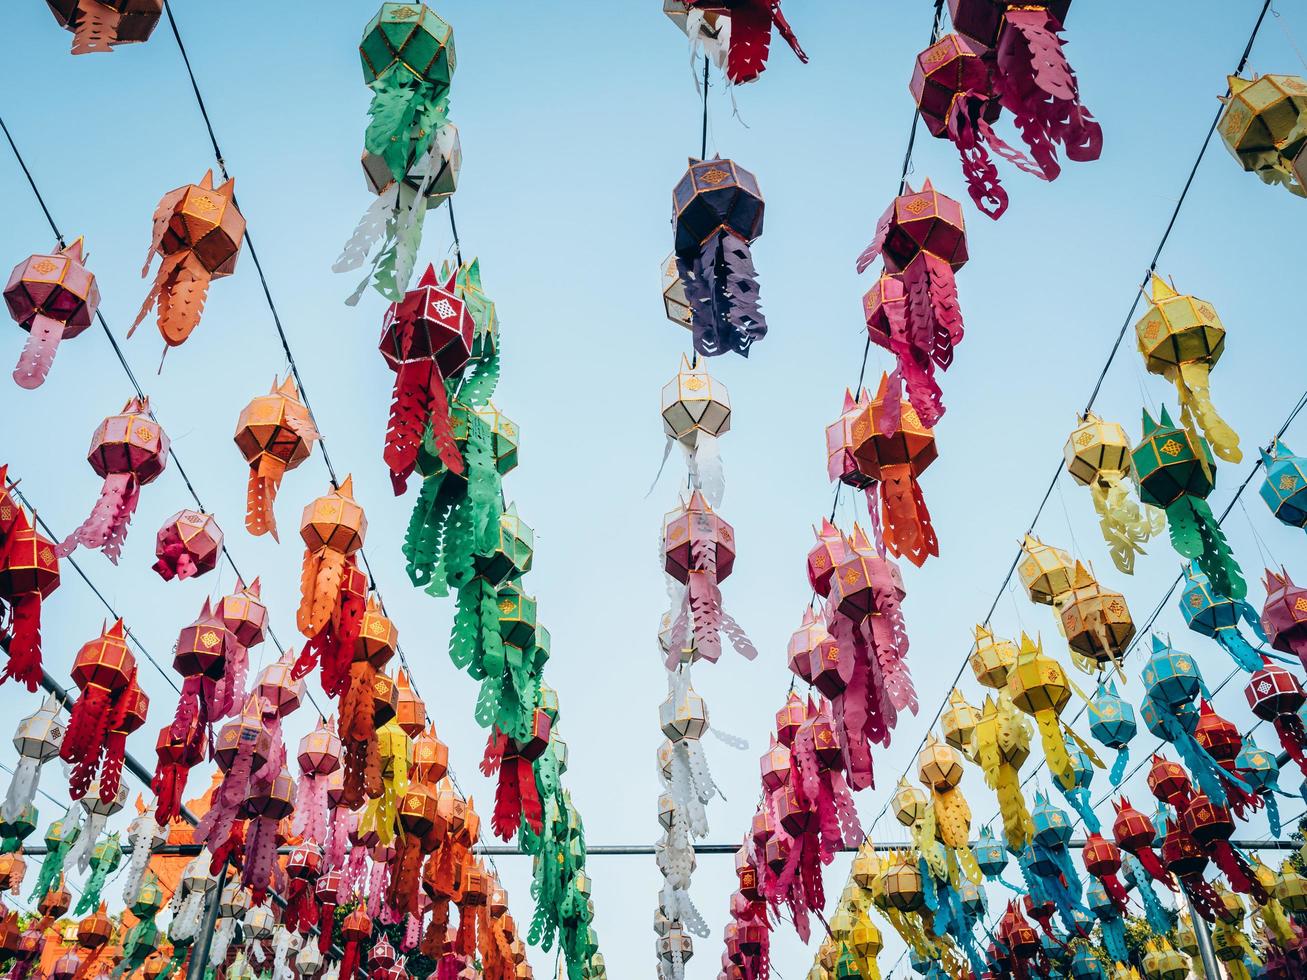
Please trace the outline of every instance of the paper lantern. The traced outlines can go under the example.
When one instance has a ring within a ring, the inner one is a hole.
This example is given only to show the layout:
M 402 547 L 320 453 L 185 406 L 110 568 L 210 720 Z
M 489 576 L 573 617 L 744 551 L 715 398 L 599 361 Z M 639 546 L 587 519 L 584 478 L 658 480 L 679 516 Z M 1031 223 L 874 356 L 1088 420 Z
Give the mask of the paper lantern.
M 223 534 L 213 515 L 201 511 L 183 510 L 169 518 L 158 532 L 156 540 L 156 562 L 152 568 L 166 581 L 176 578 L 181 579 L 202 575 L 216 567 L 218 558 L 223 549 Z
M 975 640 L 969 658 L 969 662 L 978 682 L 986 687 L 998 690 L 1005 690 L 1011 669 L 1015 666 L 1017 655 L 1016 645 L 1006 640 L 996 639 L 991 631 L 982 625 L 977 625 L 974 629 Z
M 1070 592 L 1062 596 L 1059 611 L 1062 630 L 1072 651 L 1100 666 L 1111 664 L 1118 669 L 1135 633 L 1135 627 L 1124 595 L 1101 585 L 1081 563 L 1076 562 Z
M 121 44 L 144 42 L 150 37 L 162 14 L 164 0 L 47 0 L 48 5 L 61 27 L 73 33 L 72 53 L 76 55 L 109 51 Z
M 257 778 L 251 782 L 244 809 L 250 819 L 246 830 L 244 858 L 241 879 L 242 883 L 250 888 L 253 901 L 257 905 L 265 902 L 274 874 L 273 866 L 276 861 L 278 823 L 292 814 L 295 808 L 296 787 L 287 770 L 283 768 L 274 775 Z
M 342 484 L 306 506 L 301 519 L 300 531 L 306 547 L 301 587 L 301 602 L 297 615 L 297 626 L 306 637 L 313 638 L 326 626 L 339 602 L 349 560 L 361 547 L 366 536 L 367 522 L 362 508 L 353 499 L 352 477 L 347 476 Z
M 146 276 L 156 253 L 162 260 L 153 285 L 128 333 L 129 337 L 157 304 L 157 324 L 167 348 L 179 346 L 187 339 L 200 321 L 210 281 L 234 273 L 245 231 L 245 220 L 234 202 L 234 181 L 229 179 L 215 189 L 211 169 L 198 184 L 189 184 L 165 194 L 154 212 L 152 242 L 141 275 Z
M 1265 574 L 1266 600 L 1263 607 L 1261 621 L 1272 647 L 1277 650 L 1297 655 L 1307 669 L 1307 590 L 1296 585 L 1283 567 L 1278 574 L 1267 568 Z
M 1010 848 L 1023 848 L 1033 831 L 1030 815 L 1021 788 L 1019 770 L 1028 757 L 1031 735 L 1029 723 L 1019 713 L 1005 692 L 996 698 L 986 695 L 973 733 L 974 757 L 984 772 L 986 782 L 997 794 L 1004 838 Z
M 948 699 L 948 707 L 941 713 L 940 720 L 941 730 L 947 743 L 969 757 L 973 756 L 972 741 L 976 726 L 981 716 L 979 711 L 968 703 L 960 691 L 955 687 L 950 693 Z
M 1175 427 L 1164 406 L 1156 422 L 1145 410 L 1143 417 L 1144 434 L 1141 441 L 1131 452 L 1141 501 L 1166 510 L 1173 548 L 1183 557 L 1194 560 L 1221 594 L 1237 600 L 1245 597 L 1246 585 L 1223 533 L 1206 499 L 1215 485 L 1215 463 L 1207 441 L 1186 429 Z
M 923 424 L 914 409 L 890 390 L 888 377 L 883 374 L 876 395 L 862 412 L 867 424 L 859 439 L 858 422 L 854 423 L 855 444 L 852 453 L 859 470 L 879 486 L 880 524 L 885 545 L 892 555 L 905 557 L 919 568 L 928 557 L 939 555 L 938 543 L 918 480 L 919 476 L 938 456 L 933 430 Z
M 1245 692 L 1250 708 L 1259 719 L 1272 722 L 1285 750 L 1307 776 L 1307 735 L 1299 711 L 1307 701 L 1302 683 L 1287 669 L 1263 655 L 1261 668 L 1249 677 Z
M 457 125 L 447 122 L 436 131 L 434 140 L 420 158 L 416 157 L 404 176 L 397 181 L 385 157 L 366 151 L 361 158 L 367 189 L 385 201 L 388 209 L 412 210 L 420 206 L 425 210 L 435 209 L 456 191 L 462 164 L 461 142 Z
M 463 300 L 454 292 L 455 278 L 452 272 L 443 284 L 439 282 L 430 264 L 416 287 L 387 310 L 379 347 L 389 367 L 397 373 L 384 455 L 397 494 L 402 492 L 417 463 L 418 449 L 429 423 L 441 459 L 449 470 L 461 475 L 465 465 L 456 445 L 450 421 L 445 382 L 458 376 L 470 359 L 475 326 Z
M 59 702 L 51 694 L 36 711 L 20 721 L 13 738 L 13 744 L 19 755 L 4 801 L 0 806 L 0 816 L 7 824 L 17 820 L 33 803 L 38 784 L 40 768 L 44 763 L 59 755 L 65 727 L 61 719 Z
M 712 46 L 715 61 L 732 84 L 744 84 L 756 80 L 766 68 L 773 26 L 801 62 L 806 64 L 808 60 L 781 9 L 780 0 L 746 0 L 739 2 L 724 3 L 719 0 L 664 0 L 664 12 L 691 38 L 692 50 L 702 43 L 703 31 L 721 42 Z
M 1033 717 L 1039 730 L 1049 768 L 1062 786 L 1070 789 L 1074 781 L 1070 760 L 1062 733 L 1061 712 L 1070 699 L 1071 692 L 1064 669 L 1057 661 L 1045 655 L 1040 644 L 1023 633 L 1015 667 L 1008 675 L 1007 691 L 1016 707 Z
M 35 692 L 42 679 L 41 615 L 44 602 L 60 583 L 57 547 L 36 528 L 34 516 L 30 518 L 24 508 L 13 500 L 6 487 L 4 467 L 0 467 L 0 616 L 6 618 L 7 660 L 0 683 L 12 677 L 20 682 L 31 692 Z
M 1066 551 L 1045 544 L 1037 537 L 1027 533 L 1022 542 L 1022 557 L 1017 566 L 1017 571 L 1022 584 L 1033 603 L 1060 606 L 1062 598 L 1074 588 L 1076 565 Z
M 1180 598 L 1179 605 L 1188 627 L 1195 632 L 1211 637 L 1224 648 L 1241 668 L 1250 673 L 1256 671 L 1261 663 L 1261 657 L 1239 630 L 1240 619 L 1249 624 L 1258 638 L 1266 640 L 1257 614 L 1247 601 L 1230 599 L 1216 592 L 1207 576 L 1190 562 L 1185 568 L 1185 586 Z
M 1226 107 L 1219 121 L 1218 130 L 1227 147 L 1246 171 L 1256 173 L 1265 184 L 1281 184 L 1298 197 L 1307 196 L 1303 181 L 1304 169 L 1298 158 L 1307 140 L 1307 131 L 1303 124 L 1307 111 L 1307 82 L 1298 76 L 1270 74 L 1248 80 L 1237 75 L 1228 76 L 1230 94 L 1222 99 Z
M 901 912 L 909 913 L 920 910 L 924 904 L 923 882 L 920 870 L 915 861 L 905 858 L 889 866 L 885 875 L 885 890 L 886 898 L 890 906 Z
M 100 636 L 83 645 L 74 659 L 71 675 L 80 692 L 73 706 L 61 746 L 60 757 L 71 765 L 70 792 L 75 800 L 83 797 L 99 769 L 115 716 L 126 709 L 128 695 L 135 682 L 136 662 L 126 643 L 123 622 L 119 620 L 102 630 Z M 122 758 L 105 757 L 103 769 L 105 780 L 101 785 L 101 797 L 112 801 L 118 790 L 117 776 L 121 773 Z
M 1116 423 L 1105 421 L 1092 413 L 1086 413 L 1069 437 L 1064 452 L 1067 469 L 1077 483 L 1089 487 L 1102 532 L 1115 566 L 1126 574 L 1132 574 L 1136 555 L 1145 553 L 1142 546 L 1149 538 L 1161 532 L 1164 523 L 1162 515 L 1154 508 L 1140 505 L 1134 500 L 1127 482 L 1133 471 L 1128 437 L 1123 427 Z
M 131 398 L 120 413 L 105 419 L 93 435 L 87 459 L 93 470 L 105 479 L 100 494 L 89 517 L 56 549 L 59 556 L 68 556 L 79 545 L 90 548 L 99 548 L 116 565 L 127 533 L 127 526 L 136 508 L 141 487 L 157 478 L 166 465 L 170 442 L 159 424 L 151 417 L 148 399 Z
M 254 397 L 242 410 L 238 418 L 234 441 L 250 468 L 247 493 L 246 529 L 255 536 L 269 533 L 278 541 L 274 507 L 275 498 L 285 473 L 299 465 L 310 455 L 314 443 L 319 437 L 308 410 L 300 396 L 292 375 L 288 373 L 286 378 L 279 386 L 275 379 L 268 395 Z
M 933 368 L 947 369 L 964 334 L 954 274 L 968 260 L 965 227 L 960 204 L 935 190 L 928 178 L 919 192 L 906 185 L 879 220 L 873 242 L 857 257 L 856 268 L 861 274 L 880 256 L 886 272 L 901 284 L 891 288 L 882 280 L 867 319 L 877 321 L 872 333 L 887 334 L 898 364 L 888 383 L 888 404 L 896 406 L 907 387 L 907 397 L 923 426 L 930 429 L 944 413 L 933 383 Z M 899 292 L 906 297 L 928 297 L 928 301 L 895 301 Z
M 926 795 L 919 789 L 908 784 L 906 779 L 901 779 L 891 800 L 892 811 L 897 821 L 905 827 L 913 827 L 924 818 L 928 803 Z
M 1307 459 L 1296 455 L 1280 439 L 1274 439 L 1269 450 L 1261 450 L 1261 458 L 1265 475 L 1258 491 L 1262 499 L 1281 522 L 1295 527 L 1307 527 Z
M 207 843 L 211 852 L 221 849 L 227 841 L 246 801 L 251 794 L 252 781 L 267 762 L 274 748 L 264 720 L 264 706 L 255 698 L 249 698 L 237 719 L 223 725 L 214 738 L 213 755 L 222 776 L 211 807 L 194 831 L 196 843 Z
M 99 304 L 100 296 L 95 277 L 84 266 L 83 239 L 79 237 L 73 243 L 50 254 L 34 254 L 15 267 L 3 292 L 11 317 L 30 334 L 12 376 L 20 387 L 33 390 L 45 381 L 61 341 L 81 334 L 92 322 Z
M 1218 414 L 1210 399 L 1209 375 L 1225 348 L 1225 329 L 1210 303 L 1190 295 L 1182 295 L 1154 273 L 1152 277 L 1148 309 L 1135 325 L 1138 346 L 1149 372 L 1160 375 L 1175 384 L 1182 411 L 1182 422 L 1193 440 L 1197 441 L 1199 428 L 1215 455 L 1226 462 L 1240 462 L 1242 458 L 1237 435 Z
M 1088 712 L 1090 732 L 1095 739 L 1110 748 L 1116 749 L 1118 754 L 1110 773 L 1110 781 L 1114 787 L 1120 785 L 1129 759 L 1128 745 L 1138 730 L 1133 706 L 1118 694 L 1114 680 L 1100 684 L 1094 696 L 1088 703 Z
M 911 87 L 935 135 L 949 137 L 959 149 L 972 198 L 980 209 L 996 219 L 1008 205 L 985 145 L 1026 172 L 1051 181 L 1061 173 L 1056 149 L 1060 144 L 1069 160 L 1083 162 L 1098 159 L 1102 148 L 1102 129 L 1080 101 L 1077 79 L 1065 56 L 1061 35 L 1069 0 L 1009 6 L 986 0 L 950 0 L 950 13 L 955 33 L 936 43 L 919 57 Z M 990 128 L 1000 107 L 1010 113 L 1030 153 L 1030 158 L 1004 143 Z M 982 62 L 988 77 L 966 60 L 968 55 Z
M 703 357 L 717 356 L 732 350 L 746 356 L 751 345 L 765 336 L 768 327 L 759 305 L 758 284 L 749 246 L 762 232 L 764 204 L 755 176 L 729 159 L 717 157 L 707 160 L 693 160 L 673 191 L 673 214 L 677 268 L 690 310 L 694 349 Z

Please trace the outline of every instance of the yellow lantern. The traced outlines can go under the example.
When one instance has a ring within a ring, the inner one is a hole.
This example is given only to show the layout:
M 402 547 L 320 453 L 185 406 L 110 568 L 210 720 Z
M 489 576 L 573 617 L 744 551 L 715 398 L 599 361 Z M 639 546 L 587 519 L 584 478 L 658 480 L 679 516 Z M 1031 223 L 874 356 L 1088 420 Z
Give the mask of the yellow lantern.
M 1307 144 L 1307 82 L 1296 76 L 1271 74 L 1248 79 L 1229 75 L 1230 95 L 1222 100 L 1227 104 L 1218 127 L 1224 142 L 1245 170 L 1256 173 L 1266 184 L 1281 184 L 1297 196 L 1307 196 L 1304 181 L 1303 147 Z
M 905 778 L 901 778 L 891 802 L 891 807 L 898 822 L 909 828 L 916 826 L 924 817 L 927 804 L 926 796 L 921 790 L 908 784 Z
M 1069 554 L 1061 549 L 1046 545 L 1037 537 L 1027 534 L 1022 541 L 1022 556 L 1017 565 L 1018 575 L 1032 602 L 1048 605 L 1056 605 L 1059 597 L 1071 590 L 1074 571 L 1074 564 Z
M 975 727 L 979 719 L 979 712 L 967 702 L 960 691 L 955 687 L 949 695 L 948 706 L 943 712 L 940 719 L 941 729 L 946 742 L 974 762 L 974 756 L 972 752 L 972 739 Z
M 1060 714 L 1069 700 L 1071 692 L 1064 668 L 1054 659 L 1045 655 L 1038 640 L 1033 641 L 1023 632 L 1015 668 L 1009 674 L 1007 692 L 1016 708 L 1033 717 L 1039 730 L 1049 770 L 1064 788 L 1070 790 L 1075 787 L 1075 774 L 1062 733 Z
M 960 754 L 945 742 L 941 744 L 932 732 L 917 757 L 918 779 L 932 791 L 936 831 L 940 840 L 946 847 L 964 850 L 968 847 L 971 813 L 968 804 L 957 788 L 963 776 L 963 764 Z
M 892 908 L 905 913 L 917 912 L 924 907 L 924 897 L 921 873 L 914 855 L 910 851 L 899 855 L 897 860 L 886 869 L 885 876 L 885 895 L 888 905 Z
M 1114 565 L 1125 574 L 1132 574 L 1136 554 L 1145 554 L 1142 544 L 1165 529 L 1165 515 L 1158 509 L 1136 501 L 1127 482 L 1133 470 L 1130 440 L 1123 427 L 1117 423 L 1107 422 L 1092 413 L 1086 413 L 1072 432 L 1064 449 L 1067 470 L 1078 484 L 1089 487 L 1103 536 L 1108 545 Z
M 978 682 L 985 687 L 1001 690 L 1006 687 L 1009 672 L 1016 662 L 1016 646 L 1009 641 L 994 638 L 993 632 L 980 624 L 974 627 L 974 643 L 969 658 L 969 662 Z
M 996 793 L 1004 826 L 1004 834 L 1009 846 L 1018 850 L 1024 847 L 1033 835 L 1032 819 L 1020 788 L 1019 769 L 1028 756 L 1031 734 L 1029 724 L 1017 711 L 1005 693 L 997 698 L 986 696 L 974 735 L 976 760 L 983 770 L 986 782 Z
M 1196 445 L 1199 427 L 1217 458 L 1236 463 L 1242 460 L 1238 436 L 1217 412 L 1210 399 L 1210 374 L 1224 350 L 1225 329 L 1211 303 L 1190 295 L 1183 295 L 1154 273 L 1151 282 L 1152 294 L 1149 300 L 1149 308 L 1135 325 L 1139 349 L 1149 372 L 1160 375 L 1175 384 L 1181 407 L 1182 424 Z M 1199 457 L 1206 470 L 1206 460 Z
M 1302 876 L 1286 861 L 1282 867 L 1280 878 L 1276 882 L 1274 888 L 1274 898 L 1280 902 L 1283 907 L 1293 914 L 1299 914 L 1307 912 L 1307 879 Z

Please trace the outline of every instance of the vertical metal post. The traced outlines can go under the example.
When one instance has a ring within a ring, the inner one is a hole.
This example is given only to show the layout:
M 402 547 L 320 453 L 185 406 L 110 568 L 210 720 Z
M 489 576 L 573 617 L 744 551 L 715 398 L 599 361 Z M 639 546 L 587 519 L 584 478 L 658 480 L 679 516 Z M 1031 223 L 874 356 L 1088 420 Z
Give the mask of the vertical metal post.
M 193 945 L 187 967 L 186 980 L 203 980 L 208 963 L 212 937 L 214 933 L 223 891 L 227 878 L 228 866 L 224 864 L 219 874 L 216 887 L 212 891 L 204 912 L 200 934 Z
M 1192 900 L 1186 892 L 1186 902 L 1203 966 L 1203 970 L 1208 980 L 1218 980 L 1222 976 L 1214 952 L 1210 934 L 1206 920 L 1199 915 Z

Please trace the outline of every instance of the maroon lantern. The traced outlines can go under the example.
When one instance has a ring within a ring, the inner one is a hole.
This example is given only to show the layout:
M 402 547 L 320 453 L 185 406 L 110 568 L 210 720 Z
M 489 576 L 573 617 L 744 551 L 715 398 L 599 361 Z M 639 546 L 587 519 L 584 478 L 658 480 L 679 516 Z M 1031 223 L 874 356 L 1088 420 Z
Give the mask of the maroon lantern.
M 182 580 L 214 570 L 223 547 L 223 534 L 212 514 L 186 509 L 175 514 L 164 523 L 156 536 L 156 562 L 152 567 L 166 582 L 175 577 Z
M 1154 879 L 1173 889 L 1171 881 L 1157 854 L 1152 849 L 1157 830 L 1147 816 L 1131 805 L 1125 796 L 1113 801 L 1114 812 L 1113 837 L 1120 848 L 1136 857 L 1149 875 Z
M 441 459 L 451 472 L 464 473 L 464 462 L 455 444 L 444 381 L 458 376 L 470 360 L 474 330 L 473 318 L 455 289 L 455 272 L 451 270 L 447 283 L 439 284 L 434 268 L 430 264 L 414 289 L 406 292 L 403 299 L 389 308 L 385 318 L 379 348 L 389 367 L 397 373 L 384 454 L 397 496 L 404 491 L 408 477 L 413 471 L 428 421 Z
M 4 297 L 11 316 L 21 327 L 29 332 L 29 337 L 13 374 L 16 384 L 28 390 L 41 385 L 48 374 L 60 341 L 78 336 L 92 323 L 100 299 L 95 276 L 84 267 L 83 239 L 79 237 L 70 245 L 50 254 L 34 254 L 15 267 L 5 288 Z
M 1245 689 L 1245 695 L 1254 714 L 1259 718 L 1273 723 L 1282 746 L 1304 774 L 1307 775 L 1307 733 L 1298 712 L 1307 699 L 1307 694 L 1297 677 L 1284 667 L 1263 656 L 1263 667 L 1251 676 Z
M 1127 891 L 1117 875 L 1123 865 L 1119 847 L 1108 841 L 1098 833 L 1091 833 L 1086 838 L 1082 852 L 1082 857 L 1086 870 L 1103 884 L 1105 890 L 1116 907 L 1124 914 L 1128 907 Z M 1148 887 L 1142 883 L 1140 887 Z

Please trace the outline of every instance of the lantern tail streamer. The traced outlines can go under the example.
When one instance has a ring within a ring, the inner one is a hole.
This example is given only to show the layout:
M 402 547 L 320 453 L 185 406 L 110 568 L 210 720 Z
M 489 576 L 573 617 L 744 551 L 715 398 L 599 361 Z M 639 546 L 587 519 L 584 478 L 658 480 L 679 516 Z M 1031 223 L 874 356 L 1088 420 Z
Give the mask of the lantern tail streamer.
M 1061 723 L 1056 713 L 1050 710 L 1043 710 L 1035 713 L 1035 721 L 1039 730 L 1049 770 L 1064 788 L 1073 788 L 1075 784 L 1074 772 L 1063 736 Z
M 282 474 L 284 470 L 284 464 L 273 465 L 272 457 L 265 455 L 260 460 L 258 467 L 250 470 L 247 486 L 247 508 L 245 525 L 250 534 L 257 536 L 267 533 L 272 535 L 274 541 L 279 541 L 275 517 L 274 505 Z M 274 474 L 268 471 L 275 469 L 279 471 Z
M 33 757 L 21 755 L 16 765 L 3 803 L 0 807 L 0 818 L 7 822 L 13 822 L 34 801 L 38 783 L 41 761 Z
M 111 473 L 105 478 L 100 495 L 89 517 L 55 549 L 60 558 L 72 553 L 79 544 L 90 549 L 100 548 L 113 564 L 117 563 L 130 520 L 135 511 L 139 496 L 139 485 L 135 477 L 129 473 Z
M 997 169 L 986 148 L 986 143 L 992 131 L 979 120 L 985 104 L 983 99 L 962 95 L 955 98 L 948 118 L 947 129 L 949 138 L 958 150 L 969 194 L 978 208 L 989 217 L 997 219 L 1006 211 L 1010 199 L 1001 184 Z
M 33 317 L 29 327 L 29 335 L 12 376 L 17 384 L 24 389 L 33 390 L 44 382 L 52 365 L 58 346 L 63 337 L 65 324 L 39 313 Z
M 939 546 L 919 484 L 911 472 L 910 463 L 882 465 L 881 500 L 885 543 L 890 552 L 898 557 L 904 557 L 918 567 L 922 566 L 929 556 L 939 556 Z
M 1221 528 L 1205 499 L 1192 496 L 1183 496 L 1165 509 L 1173 547 L 1182 556 L 1194 560 L 1211 581 L 1214 589 L 1220 594 L 1236 600 L 1244 599 L 1247 592 L 1247 585 Z
M 684 285 L 690 309 L 694 349 L 703 356 L 714 356 L 732 350 L 746 357 L 751 344 L 767 335 L 767 324 L 760 308 L 756 273 L 748 243 L 723 230 L 706 238 L 695 258 L 677 257 L 678 273 Z
M 204 307 L 211 278 L 209 272 L 200 265 L 193 252 L 188 250 L 180 254 L 182 260 L 171 267 L 169 274 L 164 280 L 157 298 L 157 322 L 166 345 L 172 347 L 180 345 L 188 338 L 200 321 Z
M 11 601 L 12 618 L 9 627 L 8 660 L 0 677 L 0 683 L 10 678 L 18 679 L 31 693 L 36 691 L 42 677 L 42 666 L 40 621 L 42 600 L 39 590 L 20 594 Z
M 1114 787 L 1118 787 L 1123 779 L 1125 771 L 1129 761 L 1129 751 L 1128 746 L 1123 746 L 1118 750 L 1117 755 L 1109 775 L 1110 784 Z
M 1210 398 L 1210 361 L 1188 361 L 1168 371 L 1165 376 L 1177 385 L 1182 409 L 1182 423 L 1192 436 L 1194 444 L 1198 444 L 1197 431 L 1199 427 L 1215 455 L 1225 461 L 1235 463 L 1241 462 L 1243 455 L 1239 445 L 1238 435 L 1218 413 Z M 1199 461 L 1206 466 L 1206 457 L 1200 454 Z
M 1125 574 L 1132 574 L 1136 555 L 1146 553 L 1142 546 L 1149 538 L 1161 532 L 1165 521 L 1161 511 L 1147 505 L 1142 506 L 1134 501 L 1127 486 L 1117 478 L 1105 485 L 1101 478 L 1090 485 L 1091 497 L 1100 521 L 1100 527 L 1108 544 L 1114 565 Z
M 371 118 L 365 133 L 365 147 L 367 151 L 383 158 L 396 182 L 404 179 L 413 163 L 429 149 L 438 131 L 447 121 L 449 94 L 446 86 L 433 84 L 418 77 L 410 71 L 395 70 L 385 73 L 372 84 L 373 98 L 368 111 Z
M 431 396 L 435 386 L 444 387 L 430 360 L 420 362 L 406 361 L 398 367 L 383 456 L 390 471 L 396 495 L 403 494 L 408 477 L 415 469 L 418 452 L 428 421 Z M 440 444 L 441 458 L 449 465 L 446 453 L 450 448 L 461 472 L 462 461 L 450 438 L 448 445 Z M 446 429 L 448 424 L 446 408 Z
M 355 270 L 362 267 L 375 244 L 383 237 L 387 224 L 398 205 L 399 181 L 395 181 L 374 199 L 362 216 L 332 267 L 332 272 L 341 273 Z

